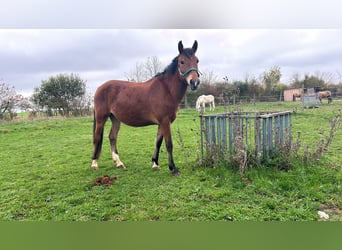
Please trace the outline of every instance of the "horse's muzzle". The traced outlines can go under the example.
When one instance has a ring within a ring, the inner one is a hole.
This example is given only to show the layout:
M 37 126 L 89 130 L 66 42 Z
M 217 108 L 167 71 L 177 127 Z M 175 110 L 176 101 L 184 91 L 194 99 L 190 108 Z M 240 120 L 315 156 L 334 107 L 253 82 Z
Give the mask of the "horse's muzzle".
M 199 79 L 193 80 L 195 79 L 191 79 L 190 82 L 190 86 L 191 90 L 196 90 L 198 87 L 200 83 L 200 80 Z

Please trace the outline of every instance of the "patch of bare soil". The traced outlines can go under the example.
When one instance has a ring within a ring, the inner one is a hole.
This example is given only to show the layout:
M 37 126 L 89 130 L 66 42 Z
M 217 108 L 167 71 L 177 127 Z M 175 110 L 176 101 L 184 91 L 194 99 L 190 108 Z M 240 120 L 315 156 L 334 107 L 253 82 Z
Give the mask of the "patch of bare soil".
M 107 186 L 107 187 L 113 184 L 114 181 L 118 179 L 117 178 L 116 176 L 111 177 L 107 175 L 104 175 L 104 176 L 96 178 L 93 183 L 95 184 L 93 185 L 98 185 Z
M 337 205 L 333 205 L 321 204 L 319 210 L 324 212 L 329 215 L 329 219 L 327 220 L 334 221 L 342 221 L 342 208 Z M 325 219 L 318 219 L 319 221 L 323 221 Z

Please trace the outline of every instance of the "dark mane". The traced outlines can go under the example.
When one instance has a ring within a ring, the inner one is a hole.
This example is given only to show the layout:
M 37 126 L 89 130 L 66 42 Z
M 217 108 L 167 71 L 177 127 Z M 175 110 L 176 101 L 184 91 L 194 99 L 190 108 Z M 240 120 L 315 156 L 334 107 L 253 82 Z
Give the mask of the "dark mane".
M 168 73 L 173 74 L 175 73 L 177 68 L 178 62 L 178 57 L 177 55 L 172 61 L 163 71 L 156 74 L 155 77 L 158 77 L 163 76 L 163 75 Z M 194 54 L 192 49 L 190 48 L 185 48 L 183 52 L 187 57 L 191 58 Z
M 172 61 L 163 71 L 156 74 L 155 77 L 158 77 L 163 76 L 163 75 L 168 73 L 173 74 L 175 73 L 177 68 L 178 62 L 178 57 L 179 56 L 175 57 Z

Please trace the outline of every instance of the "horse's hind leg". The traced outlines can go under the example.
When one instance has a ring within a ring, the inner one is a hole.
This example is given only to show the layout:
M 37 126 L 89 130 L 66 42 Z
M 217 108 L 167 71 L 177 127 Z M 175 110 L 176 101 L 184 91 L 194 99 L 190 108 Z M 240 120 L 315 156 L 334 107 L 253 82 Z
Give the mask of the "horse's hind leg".
M 102 147 L 103 137 L 104 125 L 106 121 L 107 118 L 103 119 L 96 119 L 95 113 L 94 115 L 93 140 L 93 150 L 92 163 L 91 167 L 96 170 L 98 169 L 98 166 L 97 161 L 100 155 Z
M 115 116 L 111 114 L 110 117 L 112 123 L 112 127 L 109 134 L 109 137 L 111 148 L 113 162 L 115 163 L 118 168 L 125 168 L 124 164 L 121 161 L 118 154 L 117 145 L 117 138 L 120 127 L 120 121 L 114 117 Z
M 160 148 L 162 144 L 163 138 L 162 132 L 160 127 L 159 125 L 156 140 L 156 147 L 153 155 L 152 158 L 153 165 L 152 166 L 153 169 L 160 169 L 159 163 L 158 163 Z

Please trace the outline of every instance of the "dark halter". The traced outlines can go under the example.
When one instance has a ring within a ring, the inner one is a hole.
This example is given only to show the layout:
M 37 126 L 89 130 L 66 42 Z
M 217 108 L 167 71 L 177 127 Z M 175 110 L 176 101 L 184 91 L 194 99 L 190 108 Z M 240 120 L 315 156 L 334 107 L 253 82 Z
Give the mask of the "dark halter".
M 199 77 L 201 73 L 198 69 L 194 68 L 190 68 L 184 72 L 182 73 L 178 67 L 179 72 L 182 77 L 184 77 L 190 73 L 190 72 L 195 71 L 197 72 L 198 76 Z

